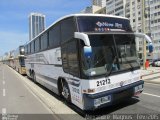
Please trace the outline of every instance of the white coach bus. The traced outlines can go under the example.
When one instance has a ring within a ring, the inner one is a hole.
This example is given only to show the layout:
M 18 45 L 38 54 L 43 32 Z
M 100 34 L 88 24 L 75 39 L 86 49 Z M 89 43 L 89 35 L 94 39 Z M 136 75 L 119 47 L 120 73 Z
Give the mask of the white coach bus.
M 63 97 L 69 102 L 74 104 L 83 110 L 92 110 L 114 104 L 115 103 L 121 100 L 131 97 L 140 93 L 143 91 L 143 86 L 144 82 L 140 79 L 140 67 L 137 56 L 136 49 L 136 43 L 135 41 L 136 37 L 150 38 L 143 34 L 134 34 L 132 31 L 129 20 L 126 18 L 114 16 L 107 15 L 93 14 L 72 14 L 64 17 L 52 24 L 49 28 L 45 30 L 32 40 L 28 42 L 25 46 L 26 60 L 25 58 L 26 65 L 26 69 L 27 75 L 37 82 L 46 87 L 55 93 Z
M 18 47 L 14 52 L 14 61 L 13 59 L 14 63 L 14 66 L 13 67 L 16 71 L 22 75 L 25 75 L 26 73 L 25 65 L 25 61 L 24 58 L 25 60 L 25 55 L 24 46 L 22 45 Z

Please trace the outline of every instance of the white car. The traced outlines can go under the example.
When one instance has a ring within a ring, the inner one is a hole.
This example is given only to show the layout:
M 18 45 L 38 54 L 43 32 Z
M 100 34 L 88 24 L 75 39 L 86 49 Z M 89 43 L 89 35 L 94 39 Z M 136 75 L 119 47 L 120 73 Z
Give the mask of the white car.
M 160 67 L 160 61 L 157 61 L 153 64 L 155 64 L 155 66 Z

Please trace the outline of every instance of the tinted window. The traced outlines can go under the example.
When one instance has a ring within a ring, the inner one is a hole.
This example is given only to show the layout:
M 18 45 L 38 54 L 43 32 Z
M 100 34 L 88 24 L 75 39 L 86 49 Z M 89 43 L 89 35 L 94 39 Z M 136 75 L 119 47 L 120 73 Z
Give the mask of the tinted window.
M 41 49 L 44 50 L 48 47 L 48 37 L 47 33 L 44 33 L 41 37 Z
M 39 43 L 40 51 L 42 49 L 41 44 L 41 37 L 39 37 Z
M 49 31 L 49 47 L 58 47 L 60 44 L 60 24 L 58 25 L 56 25 L 52 27 Z
M 20 46 L 19 48 L 21 56 L 22 55 L 26 54 L 25 53 L 24 46 Z
M 79 66 L 78 57 L 78 53 L 77 48 L 76 41 L 73 41 L 69 43 L 68 46 L 68 62 L 70 74 L 77 76 L 79 76 Z
M 31 47 L 30 46 L 31 44 L 32 43 L 28 44 L 28 53 L 32 52 L 31 51 Z
M 75 76 L 79 76 L 79 67 L 78 54 L 76 42 L 76 40 L 74 40 L 70 42 L 63 45 L 62 50 L 62 55 L 63 69 L 64 71 L 71 74 Z
M 35 41 L 35 52 L 38 52 L 40 49 L 40 45 L 39 42 L 40 44 L 39 39 L 38 37 Z
M 28 54 L 28 46 L 26 44 L 25 49 L 25 54 Z
M 31 44 L 31 53 L 34 53 L 34 49 L 35 49 L 34 45 L 34 41 L 32 41 Z
M 62 42 L 69 40 L 72 38 L 73 38 L 75 29 L 75 26 L 73 18 L 68 18 L 70 19 L 63 20 L 61 24 L 61 30 Z
M 21 67 L 25 67 L 25 62 L 24 58 L 20 58 L 19 61 L 19 62 L 21 66 Z
M 62 55 L 62 60 L 63 68 L 64 72 L 68 73 L 69 71 L 67 59 L 67 45 L 63 45 L 62 48 L 62 52 L 63 50 Z

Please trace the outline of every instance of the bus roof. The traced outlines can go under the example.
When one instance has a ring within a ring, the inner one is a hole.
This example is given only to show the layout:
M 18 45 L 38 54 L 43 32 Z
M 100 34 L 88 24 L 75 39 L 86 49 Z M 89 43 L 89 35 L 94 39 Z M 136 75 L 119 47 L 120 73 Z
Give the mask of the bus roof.
M 119 16 L 104 14 L 84 14 L 78 13 L 80 14 L 72 14 L 64 16 L 60 18 L 51 24 L 50 26 L 40 33 L 34 38 L 26 43 L 27 44 L 31 42 L 33 40 L 38 37 L 42 34 L 49 29 L 55 24 L 59 22 L 64 19 L 71 17 L 77 17 L 82 16 L 86 16 L 95 17 L 93 16 L 98 17 L 105 17 L 118 18 L 129 20 L 128 18 Z
M 129 18 L 118 16 L 106 14 L 71 14 L 71 16 L 91 16 L 104 17 L 111 17 L 118 18 L 127 19 Z

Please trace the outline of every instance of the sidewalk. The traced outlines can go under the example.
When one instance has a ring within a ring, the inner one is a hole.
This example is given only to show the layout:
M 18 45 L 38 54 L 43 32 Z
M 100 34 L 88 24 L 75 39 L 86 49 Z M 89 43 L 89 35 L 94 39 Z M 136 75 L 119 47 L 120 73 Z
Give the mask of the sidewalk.
M 141 69 L 141 74 L 142 78 L 145 82 L 152 83 L 160 84 L 160 67 L 148 67 L 150 68 L 146 68 L 148 69 L 146 70 Z

